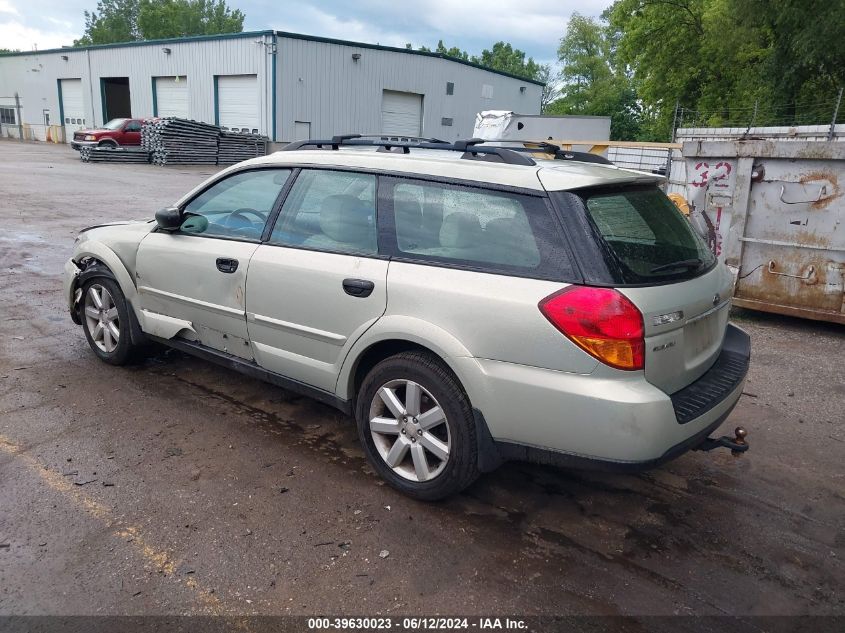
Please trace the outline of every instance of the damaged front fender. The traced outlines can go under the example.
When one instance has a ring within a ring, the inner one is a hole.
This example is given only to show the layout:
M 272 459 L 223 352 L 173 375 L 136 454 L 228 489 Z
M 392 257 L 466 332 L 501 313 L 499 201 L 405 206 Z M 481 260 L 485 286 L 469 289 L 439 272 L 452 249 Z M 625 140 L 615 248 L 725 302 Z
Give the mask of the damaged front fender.
M 120 287 L 128 301 L 127 287 L 121 281 L 120 277 L 110 268 L 100 261 L 92 257 L 83 257 L 78 264 L 72 259 L 65 264 L 65 275 L 64 279 L 65 293 L 68 299 L 69 312 L 74 323 L 81 325 L 81 319 L 79 305 L 82 295 L 82 289 L 87 281 L 94 278 L 107 278 L 116 282 Z M 147 340 L 141 328 L 133 305 L 129 301 L 128 308 L 130 323 L 130 336 L 133 343 L 139 345 L 145 344 Z M 130 283 L 132 297 L 138 296 L 134 285 Z M 124 276 L 128 276 L 123 269 Z

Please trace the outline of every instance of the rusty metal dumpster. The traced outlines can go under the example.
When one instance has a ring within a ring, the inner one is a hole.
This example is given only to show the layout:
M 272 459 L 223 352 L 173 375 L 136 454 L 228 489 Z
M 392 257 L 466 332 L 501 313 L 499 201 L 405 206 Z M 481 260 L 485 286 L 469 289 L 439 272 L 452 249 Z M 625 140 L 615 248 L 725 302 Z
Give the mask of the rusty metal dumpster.
M 686 198 L 691 207 L 690 220 L 720 258 L 736 272 L 734 304 L 742 307 L 845 324 L 845 162 L 845 141 L 739 140 L 705 141 L 684 142 L 682 152 L 686 165 Z

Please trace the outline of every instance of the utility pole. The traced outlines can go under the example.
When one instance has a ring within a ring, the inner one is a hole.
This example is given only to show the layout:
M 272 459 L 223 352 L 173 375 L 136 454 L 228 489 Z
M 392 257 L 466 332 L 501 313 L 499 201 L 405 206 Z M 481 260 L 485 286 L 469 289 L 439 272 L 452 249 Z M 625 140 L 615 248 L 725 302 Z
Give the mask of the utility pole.
M 836 103 L 828 134 L 828 140 L 832 140 L 834 138 L 836 121 L 837 119 L 843 93 L 843 89 L 841 86 L 838 94 Z
M 23 130 L 23 126 L 21 114 L 21 107 L 19 94 L 16 92 L 14 96 L 15 100 L 15 106 L 17 122 L 18 123 L 19 139 L 22 143 L 24 141 Z

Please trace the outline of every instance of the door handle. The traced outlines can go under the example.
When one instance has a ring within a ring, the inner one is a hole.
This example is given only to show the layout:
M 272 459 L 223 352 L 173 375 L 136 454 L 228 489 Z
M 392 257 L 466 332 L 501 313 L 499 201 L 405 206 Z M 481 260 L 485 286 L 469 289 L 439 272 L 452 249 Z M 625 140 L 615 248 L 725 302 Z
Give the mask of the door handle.
M 369 296 L 372 292 L 375 286 L 372 281 L 359 279 L 345 279 L 342 283 L 344 291 L 350 296 L 363 298 Z
M 234 273 L 237 269 L 239 263 L 237 259 L 225 258 L 216 258 L 216 264 L 217 268 L 220 272 L 227 273 Z

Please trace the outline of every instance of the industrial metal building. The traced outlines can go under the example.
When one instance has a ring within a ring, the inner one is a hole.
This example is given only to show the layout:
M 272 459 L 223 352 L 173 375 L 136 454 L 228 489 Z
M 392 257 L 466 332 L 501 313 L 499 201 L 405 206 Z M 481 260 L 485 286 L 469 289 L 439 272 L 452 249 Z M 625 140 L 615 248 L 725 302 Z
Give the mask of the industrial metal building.
M 477 112 L 484 110 L 512 110 L 528 114 L 539 113 L 543 84 L 433 53 L 274 31 L 253 32 L 4 54 L 0 56 L 0 114 L 3 134 L 53 141 L 69 140 L 76 129 L 95 126 L 117 117 L 177 116 L 214 123 L 230 129 L 257 131 L 280 143 L 352 132 L 432 136 L 447 140 L 470 137 Z

